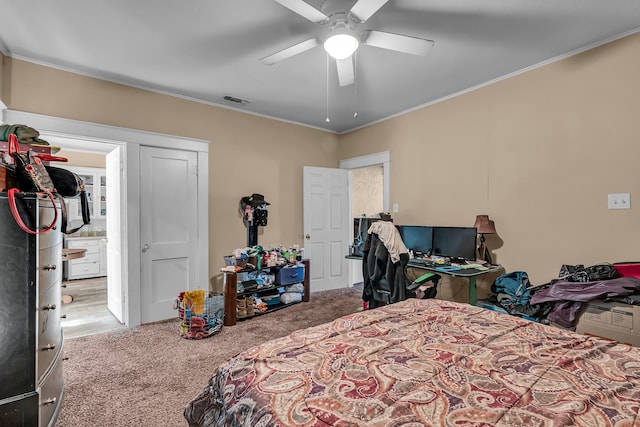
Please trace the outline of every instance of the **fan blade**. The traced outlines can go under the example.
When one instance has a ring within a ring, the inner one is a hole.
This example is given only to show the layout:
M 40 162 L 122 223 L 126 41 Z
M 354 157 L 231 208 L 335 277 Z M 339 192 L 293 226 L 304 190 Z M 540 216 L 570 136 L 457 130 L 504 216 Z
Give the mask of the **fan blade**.
M 323 13 L 313 7 L 304 1 L 302 0 L 275 0 L 276 2 L 298 14 L 307 19 L 315 23 L 322 23 L 328 21 L 329 18 Z
M 353 61 L 351 56 L 345 59 L 340 59 L 336 60 L 339 86 L 347 86 L 353 84 L 355 79 Z
M 363 33 L 363 44 L 367 45 L 396 51 L 415 55 L 419 56 L 423 56 L 427 54 L 434 44 L 434 41 L 420 38 L 372 30 L 368 30 Z
M 263 64 L 268 65 L 272 65 L 276 63 L 311 49 L 319 44 L 317 39 L 313 38 L 289 47 L 275 53 L 262 58 L 260 60 Z
M 358 21 L 363 22 L 368 19 L 383 6 L 389 1 L 387 0 L 358 0 L 352 8 L 350 12 Z

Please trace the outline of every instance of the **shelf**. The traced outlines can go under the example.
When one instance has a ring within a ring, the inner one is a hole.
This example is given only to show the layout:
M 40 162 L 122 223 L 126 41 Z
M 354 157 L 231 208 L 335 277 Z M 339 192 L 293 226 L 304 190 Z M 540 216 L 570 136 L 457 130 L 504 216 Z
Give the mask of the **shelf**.
M 250 316 L 242 317 L 243 318 L 238 317 L 237 320 L 241 321 L 270 313 L 297 304 L 301 303 L 303 301 L 297 301 L 290 303 L 286 304 L 282 303 L 275 304 L 269 307 L 266 311 L 262 312 L 255 311 L 255 314 Z
M 247 269 L 236 272 L 223 270 L 224 315 L 224 326 L 232 326 L 236 324 L 237 318 L 237 300 L 238 296 L 244 296 L 256 294 L 264 294 L 270 292 L 274 294 L 283 294 L 277 290 L 280 288 L 285 288 L 291 285 L 286 285 L 274 284 L 271 286 L 239 293 L 237 288 L 238 282 L 238 274 L 254 271 L 254 269 Z M 304 268 L 302 282 L 295 282 L 291 284 L 299 283 L 303 284 L 302 302 L 308 302 L 310 297 L 310 262 L 307 258 L 301 261 Z M 272 312 L 290 306 L 299 302 L 294 302 L 286 304 L 279 303 L 269 307 L 265 312 L 260 313 L 256 312 L 253 316 L 242 317 L 245 319 Z M 267 267 L 264 269 L 269 269 L 274 267 Z
M 270 291 L 278 291 L 273 293 L 273 295 L 283 293 L 279 291 L 278 292 L 279 288 L 284 288 L 284 285 L 279 285 L 275 286 L 276 285 L 272 286 L 257 288 L 253 290 L 246 290 L 242 292 L 237 292 L 237 297 L 247 296 L 255 294 L 260 294 L 264 295 L 266 293 Z

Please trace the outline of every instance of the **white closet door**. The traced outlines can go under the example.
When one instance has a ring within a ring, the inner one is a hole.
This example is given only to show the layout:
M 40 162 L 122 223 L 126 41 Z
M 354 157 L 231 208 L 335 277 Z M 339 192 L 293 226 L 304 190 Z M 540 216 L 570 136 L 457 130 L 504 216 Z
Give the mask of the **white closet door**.
M 197 263 L 198 221 L 197 163 L 198 157 L 196 152 L 142 146 L 140 150 L 140 194 L 141 274 L 141 322 L 146 323 L 177 317 L 177 312 L 173 307 L 173 303 L 180 292 L 199 288 Z

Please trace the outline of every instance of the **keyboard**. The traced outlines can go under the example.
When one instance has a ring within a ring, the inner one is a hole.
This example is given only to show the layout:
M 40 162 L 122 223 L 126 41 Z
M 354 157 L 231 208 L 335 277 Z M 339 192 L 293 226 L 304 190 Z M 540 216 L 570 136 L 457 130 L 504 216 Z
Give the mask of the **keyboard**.
M 429 260 L 422 258 L 413 258 L 415 259 L 410 259 L 409 264 L 416 266 L 420 266 L 433 267 L 444 266 L 448 264 L 437 264 L 432 261 L 433 260 Z
M 455 272 L 458 273 L 462 275 L 466 274 L 469 275 L 481 273 L 483 273 L 487 270 L 483 270 L 475 268 L 466 268 L 462 269 Z

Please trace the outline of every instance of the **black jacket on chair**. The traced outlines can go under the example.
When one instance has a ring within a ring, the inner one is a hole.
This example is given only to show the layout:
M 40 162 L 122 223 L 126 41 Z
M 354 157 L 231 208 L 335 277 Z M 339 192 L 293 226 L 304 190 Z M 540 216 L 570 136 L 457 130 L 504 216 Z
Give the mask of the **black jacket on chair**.
M 410 291 L 406 289 L 409 282 L 405 275 L 405 269 L 409 260 L 409 255 L 405 253 L 400 254 L 400 261 L 393 262 L 388 250 L 375 232 L 367 235 L 364 247 L 363 261 L 362 263 L 364 283 L 363 284 L 363 301 L 368 301 L 370 309 L 371 308 L 404 300 L 415 295 Z

